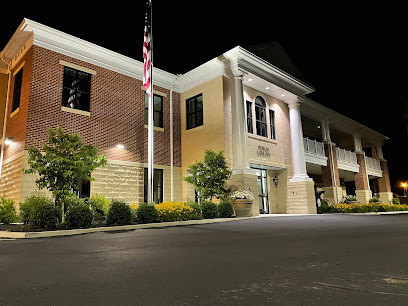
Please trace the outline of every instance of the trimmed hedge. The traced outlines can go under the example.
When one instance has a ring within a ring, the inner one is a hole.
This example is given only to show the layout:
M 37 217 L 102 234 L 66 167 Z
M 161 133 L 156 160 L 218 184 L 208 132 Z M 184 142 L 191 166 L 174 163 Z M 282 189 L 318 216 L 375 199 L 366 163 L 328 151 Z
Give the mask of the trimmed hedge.
M 35 228 L 52 229 L 56 229 L 60 221 L 61 211 L 55 206 L 54 201 L 43 193 L 37 192 L 26 198 L 24 202 L 20 204 L 20 214 L 22 221 L 30 226 Z
M 126 202 L 117 200 L 112 200 L 110 205 L 109 208 L 106 219 L 106 224 L 109 225 L 127 225 L 131 224 L 132 216 L 131 208 L 130 207 Z
M 379 203 L 373 203 L 366 204 L 345 204 L 343 203 L 331 206 L 328 212 L 331 213 L 355 213 L 376 212 L 399 211 L 408 211 L 408 205 L 389 204 Z

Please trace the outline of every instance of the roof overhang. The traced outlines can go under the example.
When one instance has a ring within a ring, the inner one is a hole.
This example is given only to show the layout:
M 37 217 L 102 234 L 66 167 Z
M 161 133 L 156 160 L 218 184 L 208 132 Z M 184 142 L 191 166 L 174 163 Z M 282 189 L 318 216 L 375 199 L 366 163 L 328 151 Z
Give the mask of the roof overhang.
M 81 60 L 140 80 L 143 80 L 143 63 L 131 58 L 97 45 L 36 22 L 25 18 L 16 31 L 8 43 L 0 54 L 7 62 L 17 62 L 32 45 L 38 46 Z M 169 89 L 178 76 L 155 67 L 154 70 L 154 84 Z M 7 65 L 1 60 L 0 69 L 7 69 Z M 179 85 L 176 84 L 174 89 L 179 92 Z

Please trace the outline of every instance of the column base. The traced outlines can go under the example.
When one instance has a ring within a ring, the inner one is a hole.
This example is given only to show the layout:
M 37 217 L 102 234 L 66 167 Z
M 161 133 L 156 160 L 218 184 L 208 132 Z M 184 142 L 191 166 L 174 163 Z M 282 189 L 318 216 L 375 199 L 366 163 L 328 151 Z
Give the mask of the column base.
M 305 181 L 291 181 L 290 179 L 287 185 L 288 190 L 287 209 L 287 214 L 316 214 L 316 203 L 314 187 L 314 183 L 312 179 Z
M 297 174 L 299 175 L 294 175 L 290 180 L 289 178 L 289 182 L 302 182 L 309 181 L 313 182 L 313 179 L 311 178 L 306 174 Z
M 252 205 L 251 212 L 251 216 L 259 216 L 259 203 L 257 179 L 258 177 L 255 170 L 248 169 L 241 169 L 243 170 L 234 171 L 227 183 L 228 186 L 236 190 L 246 190 L 250 189 L 254 198 Z
M 388 204 L 392 204 L 393 194 L 392 192 L 380 192 L 379 195 L 380 201 L 383 203 Z
M 341 202 L 343 196 L 343 192 L 341 187 L 329 186 L 331 187 L 323 187 L 322 190 L 326 192 L 323 195 L 324 199 L 328 201 L 329 205 L 333 205 L 337 204 Z
M 370 190 L 356 190 L 355 192 L 357 200 L 359 203 L 364 204 L 369 203 L 369 201 L 371 198 L 371 194 Z

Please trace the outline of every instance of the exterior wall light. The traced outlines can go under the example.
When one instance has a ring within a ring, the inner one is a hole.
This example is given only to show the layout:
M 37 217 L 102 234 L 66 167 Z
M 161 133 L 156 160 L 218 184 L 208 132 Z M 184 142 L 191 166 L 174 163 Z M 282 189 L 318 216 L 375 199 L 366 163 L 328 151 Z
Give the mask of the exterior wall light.
M 273 181 L 274 186 L 277 187 L 278 185 L 278 181 L 280 180 L 276 177 L 273 177 L 272 181 Z
M 14 142 L 14 138 L 13 137 L 9 137 L 5 140 L 5 144 L 8 145 L 12 144 Z
M 118 144 L 117 143 L 116 148 L 124 149 L 125 147 L 125 145 L 123 144 Z

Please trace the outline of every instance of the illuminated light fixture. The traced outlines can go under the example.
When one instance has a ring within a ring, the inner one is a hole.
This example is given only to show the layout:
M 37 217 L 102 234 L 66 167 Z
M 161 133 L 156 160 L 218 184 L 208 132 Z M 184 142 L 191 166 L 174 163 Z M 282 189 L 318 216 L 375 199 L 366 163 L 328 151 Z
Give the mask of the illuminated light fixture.
M 250 82 L 253 80 L 251 78 L 247 80 Z
M 125 145 L 123 144 L 118 144 L 117 143 L 116 148 L 124 149 L 125 147 Z
M 322 127 L 319 125 L 316 127 L 319 129 Z
M 14 141 L 13 137 L 9 137 L 5 140 L 5 144 L 8 145 L 12 144 Z
M 269 87 L 264 88 L 267 90 L 269 90 Z
M 283 97 L 286 95 L 284 94 L 280 95 Z

